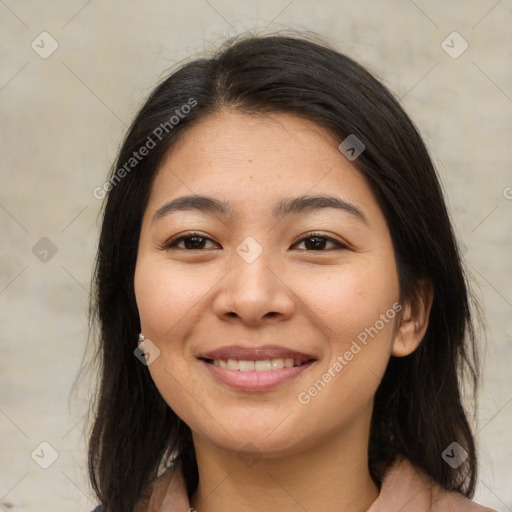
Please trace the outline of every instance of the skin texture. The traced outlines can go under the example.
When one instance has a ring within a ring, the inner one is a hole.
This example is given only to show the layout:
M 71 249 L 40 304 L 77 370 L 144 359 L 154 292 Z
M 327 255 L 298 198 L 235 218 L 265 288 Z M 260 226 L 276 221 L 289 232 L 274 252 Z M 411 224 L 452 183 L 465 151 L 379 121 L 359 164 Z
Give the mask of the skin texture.
M 190 504 L 200 512 L 225 511 L 236 506 L 244 510 L 280 510 L 365 511 L 376 498 L 379 492 L 368 471 L 367 452 L 373 397 L 391 356 L 406 356 L 418 346 L 426 329 L 430 304 L 428 297 L 416 308 L 402 303 L 400 315 L 387 315 L 383 326 L 342 368 L 332 376 L 334 365 L 364 330 L 371 327 L 399 302 L 399 286 L 393 247 L 386 221 L 364 177 L 338 149 L 340 140 L 312 122 L 288 114 L 254 115 L 224 110 L 205 118 L 182 134 L 167 155 L 156 175 L 142 225 L 135 277 L 135 289 L 143 333 L 161 352 L 147 368 L 167 404 L 192 428 L 200 479 Z M 257 346 L 265 344 L 278 345 L 312 355 L 317 360 L 298 376 L 267 391 L 242 391 L 231 388 L 213 378 L 198 354 L 229 345 Z M 279 200 L 304 195 L 333 195 L 359 208 L 367 222 L 339 209 L 325 208 L 288 215 L 281 219 L 272 218 L 272 208 Z M 171 199 L 190 194 L 201 194 L 229 202 L 234 209 L 231 217 L 199 210 L 175 211 L 153 220 L 154 213 Z M 256 240 L 263 252 L 249 264 L 236 250 L 249 235 Z M 331 379 L 305 404 L 297 400 L 300 393 L 307 392 L 331 367 Z M 200 232 L 199 249 L 182 241 L 169 248 L 163 247 L 170 240 L 193 232 Z M 342 246 L 328 240 L 311 240 L 311 232 L 341 242 Z

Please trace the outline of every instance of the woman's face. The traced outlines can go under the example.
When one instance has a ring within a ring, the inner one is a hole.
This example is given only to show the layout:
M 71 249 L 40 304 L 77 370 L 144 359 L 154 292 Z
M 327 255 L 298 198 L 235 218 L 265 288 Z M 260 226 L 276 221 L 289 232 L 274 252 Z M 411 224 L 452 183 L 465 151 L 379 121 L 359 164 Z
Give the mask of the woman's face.
M 341 141 L 312 122 L 287 114 L 253 116 L 226 111 L 209 116 L 185 132 L 170 150 L 157 173 L 142 224 L 135 278 L 135 291 L 143 331 L 152 356 L 148 369 L 163 398 L 197 435 L 219 447 L 237 451 L 248 445 L 269 457 L 300 451 L 356 427 L 366 436 L 371 414 L 372 400 L 392 352 L 398 313 L 399 288 L 392 241 L 383 215 L 364 177 L 337 148 Z

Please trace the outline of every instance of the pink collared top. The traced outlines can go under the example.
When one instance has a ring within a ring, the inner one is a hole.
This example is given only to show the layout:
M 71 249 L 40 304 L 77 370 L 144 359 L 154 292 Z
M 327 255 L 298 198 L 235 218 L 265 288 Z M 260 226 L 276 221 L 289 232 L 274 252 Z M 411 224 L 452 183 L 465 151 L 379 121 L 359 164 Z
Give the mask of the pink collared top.
M 379 496 L 366 512 L 497 512 L 473 502 L 459 493 L 444 490 L 421 470 L 406 460 L 396 460 L 386 474 L 382 483 Z M 187 512 L 192 509 L 187 495 L 185 483 L 180 470 L 168 470 L 155 481 L 151 488 L 149 500 L 148 497 L 136 507 L 136 512 Z

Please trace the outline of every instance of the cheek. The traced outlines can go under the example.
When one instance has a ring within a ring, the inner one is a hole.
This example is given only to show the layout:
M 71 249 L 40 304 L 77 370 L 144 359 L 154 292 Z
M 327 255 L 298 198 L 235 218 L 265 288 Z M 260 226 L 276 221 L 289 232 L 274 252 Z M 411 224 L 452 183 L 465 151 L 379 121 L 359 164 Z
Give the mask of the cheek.
M 161 352 L 147 368 L 157 388 L 164 399 L 177 415 L 187 423 L 194 420 L 194 401 L 190 398 L 196 395 L 193 390 L 197 389 L 194 372 L 187 371 L 187 361 L 184 357 L 185 341 L 190 331 L 196 323 L 194 316 L 195 308 L 200 308 L 200 301 L 204 293 L 205 277 L 196 273 L 188 275 L 175 264 L 171 265 L 168 261 L 159 261 L 153 257 L 145 259 L 142 255 L 138 260 L 135 272 L 134 283 L 137 305 L 141 322 L 142 331 L 147 339 L 156 345 Z
M 137 304 L 143 331 L 147 337 L 163 342 L 167 336 L 185 316 L 189 317 L 194 315 L 194 309 L 200 307 L 202 297 L 204 297 L 208 279 L 203 273 L 193 272 L 185 272 L 181 266 L 176 264 L 171 265 L 169 261 L 149 260 L 142 258 L 137 263 L 134 284 Z
M 387 277 L 383 277 L 377 269 L 371 270 L 369 265 L 366 269 L 355 269 L 319 282 L 321 286 L 311 287 L 310 293 L 314 294 L 313 299 L 320 307 L 314 311 L 324 326 L 326 349 L 326 357 L 310 380 L 304 386 L 296 398 L 307 413 L 303 418 L 305 429 L 313 432 L 326 432 L 335 431 L 343 424 L 348 424 L 363 413 L 369 414 L 373 397 L 385 372 L 390 356 L 397 313 L 401 309 L 398 303 L 398 286 L 393 273 L 387 269 Z
M 381 338 L 390 339 L 396 314 L 393 305 L 397 302 L 399 295 L 398 278 L 395 271 L 393 259 L 373 256 L 363 257 L 358 255 L 353 264 L 341 266 L 336 269 L 327 269 L 323 274 L 307 280 L 301 280 L 301 297 L 321 321 L 326 337 L 331 340 L 332 351 L 345 351 L 347 346 L 361 334 L 361 339 L 364 340 L 364 334 L 376 327 Z

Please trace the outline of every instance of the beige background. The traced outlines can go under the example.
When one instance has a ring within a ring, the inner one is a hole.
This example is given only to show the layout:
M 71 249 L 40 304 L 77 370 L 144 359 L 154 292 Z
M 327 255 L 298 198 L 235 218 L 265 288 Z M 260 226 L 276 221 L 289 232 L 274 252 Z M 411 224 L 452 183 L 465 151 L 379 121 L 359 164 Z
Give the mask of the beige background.
M 397 94 L 423 134 L 441 174 L 459 239 L 463 242 L 474 286 L 487 313 L 488 333 L 485 380 L 480 400 L 478 434 L 482 468 L 477 499 L 501 511 L 512 511 L 511 427 L 512 421 L 512 291 L 511 287 L 512 221 L 512 5 L 510 1 L 330 1 L 284 0 L 262 1 L 208 0 L 125 2 L 120 0 L 26 1 L 0 0 L 1 65 L 0 72 L 1 148 L 0 226 L 2 231 L 0 285 L 1 352 L 0 365 L 0 510 L 54 512 L 91 509 L 94 505 L 86 477 L 82 431 L 88 390 L 86 381 L 75 398 L 68 400 L 69 391 L 79 369 L 87 335 L 86 317 L 89 283 L 97 235 L 97 215 L 101 204 L 91 192 L 102 183 L 125 129 L 147 93 L 172 65 L 194 53 L 210 48 L 227 36 L 255 29 L 269 31 L 291 27 L 316 31 L 375 72 Z M 47 441 L 59 456 L 47 470 L 35 463 L 51 463 L 52 449 L 39 443 Z M 455 30 L 470 46 L 458 58 L 454 58 L 465 46 L 456 34 L 441 44 Z M 43 236 L 51 240 L 57 250 L 53 256 L 47 241 L 33 248 Z M 59 46 L 49 57 L 52 41 L 43 31 L 47 31 Z

